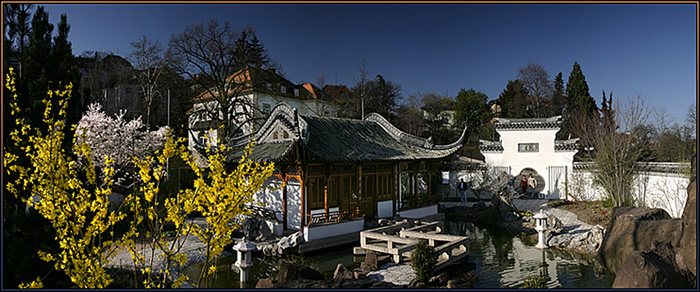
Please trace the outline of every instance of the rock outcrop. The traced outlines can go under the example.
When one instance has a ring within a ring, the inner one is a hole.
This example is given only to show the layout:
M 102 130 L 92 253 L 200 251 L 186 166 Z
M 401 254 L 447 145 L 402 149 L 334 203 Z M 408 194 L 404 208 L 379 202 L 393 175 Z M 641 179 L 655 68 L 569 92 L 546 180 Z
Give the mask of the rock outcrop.
M 365 256 L 364 260 L 361 264 L 361 268 L 362 270 L 367 272 L 376 271 L 378 268 L 378 260 L 377 253 L 373 251 L 368 251 Z
M 667 244 L 657 244 L 652 250 L 643 252 L 635 251 L 625 260 L 623 264 L 618 270 L 612 288 L 670 288 L 691 287 L 692 285 L 687 276 L 680 271 L 675 264 L 675 257 L 671 246 Z
M 681 233 L 682 233 L 679 244 L 680 246 L 676 255 L 676 261 L 679 267 L 690 272 L 693 276 L 697 276 L 696 266 L 697 260 L 696 217 L 697 206 L 696 197 L 696 161 L 693 159 L 690 182 L 687 191 L 688 195 L 681 220 Z
M 695 175 L 696 163 L 695 158 L 692 163 L 691 180 L 687 190 L 688 194 L 683 216 L 679 219 L 672 219 L 663 209 L 637 208 L 615 208 L 601 247 L 598 252 L 598 258 L 605 267 L 617 276 L 613 287 L 622 288 L 689 288 L 695 286 L 696 272 L 696 210 Z
M 614 273 L 633 252 L 639 251 L 639 252 L 651 250 L 656 242 L 667 243 L 673 247 L 677 247 L 680 236 L 680 219 L 672 219 L 665 210 L 661 209 L 619 207 L 614 209 L 611 221 L 601 247 L 598 254 L 602 264 L 608 269 Z
M 585 230 L 575 230 L 571 232 L 555 233 L 551 233 L 551 237 L 547 242 L 548 246 L 566 250 L 575 251 L 581 253 L 594 255 L 598 250 L 603 239 L 605 231 L 601 226 L 596 225 L 589 229 Z
M 336 268 L 333 275 L 333 279 L 336 280 L 351 280 L 355 279 L 354 274 L 353 272 L 348 269 L 341 263 L 339 263 Z

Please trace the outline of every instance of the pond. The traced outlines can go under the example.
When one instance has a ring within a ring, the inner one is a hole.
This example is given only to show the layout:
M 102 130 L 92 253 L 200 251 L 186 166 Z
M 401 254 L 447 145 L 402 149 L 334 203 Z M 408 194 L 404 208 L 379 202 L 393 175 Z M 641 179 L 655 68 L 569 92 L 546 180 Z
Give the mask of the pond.
M 466 271 L 474 271 L 479 279 L 475 288 L 519 288 L 530 276 L 546 276 L 548 288 L 610 288 L 614 279 L 594 258 L 549 249 L 541 250 L 535 248 L 534 243 L 507 232 L 500 231 L 495 228 L 480 228 L 468 222 L 446 221 L 445 228 L 448 233 L 456 235 L 468 235 L 471 239 L 469 256 L 455 268 Z M 309 265 L 330 278 L 338 263 L 342 263 L 351 269 L 358 266 L 363 257 L 353 256 L 352 249 L 356 243 L 304 255 L 304 257 L 294 256 L 286 260 Z M 235 260 L 235 256 L 220 259 L 219 271 L 212 287 L 221 288 L 239 288 L 237 269 L 229 268 Z M 253 288 L 258 279 L 268 277 L 277 273 L 275 268 L 278 257 L 260 257 L 255 258 L 255 264 L 250 273 L 251 279 L 246 286 Z M 201 264 L 190 266 L 185 272 L 192 278 L 196 278 L 197 272 L 202 268 Z
M 475 271 L 479 279 L 475 288 L 516 288 L 521 286 L 529 276 L 546 276 L 548 288 L 610 288 L 615 277 L 609 273 L 593 258 L 551 249 L 542 250 L 534 248 L 535 242 L 530 242 L 526 239 L 522 240 L 519 236 L 493 228 L 479 228 L 468 222 L 445 221 L 445 228 L 448 233 L 458 235 L 466 235 L 472 239 L 468 259 L 458 265 L 464 265 Z

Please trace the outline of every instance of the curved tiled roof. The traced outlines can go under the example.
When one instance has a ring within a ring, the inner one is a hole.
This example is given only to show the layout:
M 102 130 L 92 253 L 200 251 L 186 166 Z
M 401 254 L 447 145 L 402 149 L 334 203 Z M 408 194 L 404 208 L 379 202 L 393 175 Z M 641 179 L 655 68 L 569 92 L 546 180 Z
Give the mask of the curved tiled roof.
M 428 140 L 404 133 L 394 127 L 371 118 L 364 120 L 359 120 L 302 116 L 307 124 L 308 139 L 305 144 L 307 150 L 321 160 L 331 162 L 348 162 L 371 161 L 400 160 L 430 159 L 443 158 L 456 152 L 462 146 L 464 134 L 456 143 L 448 145 L 432 145 Z
M 498 130 L 517 130 L 540 129 L 559 129 L 561 124 L 561 116 L 557 116 L 549 118 L 542 118 L 520 119 L 511 119 L 497 118 L 494 127 Z
M 480 140 L 480 145 L 479 147 L 480 151 L 485 152 L 502 152 L 505 150 L 504 149 L 501 142 L 499 141 L 494 141 Z
M 271 115 L 256 134 L 254 139 L 258 144 L 254 145 L 252 157 L 257 160 L 269 160 L 276 161 L 280 159 L 292 149 L 294 144 L 298 145 L 316 159 L 327 162 L 395 161 L 403 160 L 434 159 L 443 158 L 452 154 L 462 147 L 466 134 L 466 129 L 455 143 L 447 145 L 433 145 L 430 140 L 408 134 L 396 128 L 379 115 L 371 114 L 364 120 L 308 116 L 298 115 L 292 108 L 285 104 L 281 104 L 272 111 Z M 293 134 L 285 141 L 276 140 L 269 134 L 279 130 L 285 130 Z M 229 159 L 234 159 L 243 153 L 239 146 Z
M 555 151 L 576 151 L 579 149 L 578 138 L 574 139 L 564 140 L 555 140 Z

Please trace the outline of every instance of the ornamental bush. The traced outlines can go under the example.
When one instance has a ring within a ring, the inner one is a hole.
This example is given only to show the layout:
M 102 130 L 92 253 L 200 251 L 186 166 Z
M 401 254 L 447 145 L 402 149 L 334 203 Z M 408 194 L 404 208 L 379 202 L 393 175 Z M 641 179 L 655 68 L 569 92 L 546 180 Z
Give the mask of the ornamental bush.
M 534 276 L 530 276 L 526 278 L 522 286 L 522 288 L 530 289 L 547 288 L 547 277 L 545 276 L 540 275 L 536 275 Z
M 437 256 L 432 247 L 427 244 L 426 241 L 421 240 L 416 246 L 413 252 L 411 261 L 411 265 L 416 275 L 416 280 L 420 282 L 426 283 L 429 279 L 433 272 L 435 264 L 437 263 Z
M 55 270 L 64 273 L 79 288 L 108 288 L 115 280 L 106 272 L 111 257 L 121 248 L 128 250 L 132 257 L 134 270 L 140 270 L 141 275 L 134 274 L 133 280 L 141 280 L 144 288 L 177 288 L 189 279 L 183 274 L 176 278 L 171 273 L 171 268 L 181 268 L 188 259 L 181 249 L 188 235 L 196 237 L 206 245 L 204 267 L 195 283 L 200 287 L 216 275 L 216 260 L 228 245 L 232 244 L 232 232 L 240 227 L 240 217 L 250 212 L 244 207 L 272 173 L 275 164 L 258 163 L 249 159 L 253 144 L 247 146 L 242 157 L 234 167 L 226 167 L 226 155 L 231 149 L 222 147 L 208 151 L 206 170 L 198 166 L 187 148 L 184 139 L 176 139 L 168 133 L 162 149 L 151 155 L 121 157 L 132 161 L 138 173 L 135 188 L 125 197 L 124 206 L 129 210 L 109 210 L 109 198 L 116 173 L 114 151 L 96 154 L 88 143 L 87 132 L 81 131 L 73 142 L 73 151 L 64 151 L 67 102 L 72 92 L 72 84 L 68 84 L 64 89 L 51 91 L 42 99 L 45 109 L 42 121 L 46 129 L 34 127 L 22 118 L 17 118 L 8 142 L 17 147 L 4 149 L 3 162 L 7 175 L 16 179 L 6 182 L 7 191 L 23 201 L 51 224 L 56 233 L 54 238 L 60 247 L 57 252 L 37 251 L 39 258 L 52 264 Z M 163 189 L 169 160 L 179 158 L 191 168 L 195 176 L 191 187 L 178 189 L 175 194 L 167 194 Z M 5 85 L 10 93 L 10 115 L 15 116 L 21 112 L 15 81 L 14 69 L 10 68 Z M 206 222 L 204 228 L 185 219 L 195 213 L 201 214 Z M 43 286 L 41 276 L 34 281 L 20 285 L 20 288 L 39 288 Z M 181 240 L 169 241 L 164 232 L 173 227 Z M 144 247 L 161 253 L 146 252 L 135 244 L 135 238 L 146 239 Z M 128 230 L 123 234 L 114 231 L 118 224 L 126 224 Z M 131 287 L 141 287 L 138 282 Z M 104 146 L 101 142 L 92 145 Z

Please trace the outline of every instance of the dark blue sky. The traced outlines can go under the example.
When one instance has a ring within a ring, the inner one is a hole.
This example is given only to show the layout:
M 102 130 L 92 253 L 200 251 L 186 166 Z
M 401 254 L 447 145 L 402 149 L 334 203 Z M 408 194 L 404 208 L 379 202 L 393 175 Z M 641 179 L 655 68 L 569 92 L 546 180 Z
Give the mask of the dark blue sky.
M 274 60 L 281 64 L 286 77 L 297 84 L 303 81 L 316 82 L 319 76 L 324 75 L 326 82 L 351 85 L 357 80 L 358 69 L 364 58 L 370 77 L 379 74 L 401 86 L 403 97 L 418 93 L 434 92 L 454 96 L 460 88 L 475 88 L 495 100 L 509 80 L 516 78 L 518 69 L 531 62 L 542 64 L 552 77 L 562 71 L 566 80 L 574 62 L 580 63 L 593 96 L 600 102 L 601 90 L 612 91 L 618 100 L 641 97 L 649 107 L 666 113 L 673 121 L 684 122 L 687 109 L 696 100 L 697 54 L 696 6 L 692 5 L 566 4 L 479 5 L 473 4 L 356 5 L 326 4 L 259 4 L 255 5 L 135 4 L 113 5 L 64 4 L 46 6 L 53 24 L 61 13 L 66 13 L 71 27 L 70 39 L 76 55 L 88 50 L 110 51 L 127 57 L 131 52 L 130 43 L 143 35 L 160 40 L 165 48 L 171 36 L 180 33 L 190 24 L 206 22 L 213 18 L 239 29 L 252 26 Z

